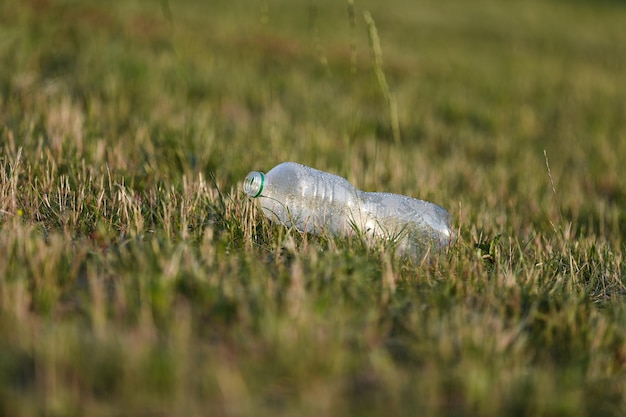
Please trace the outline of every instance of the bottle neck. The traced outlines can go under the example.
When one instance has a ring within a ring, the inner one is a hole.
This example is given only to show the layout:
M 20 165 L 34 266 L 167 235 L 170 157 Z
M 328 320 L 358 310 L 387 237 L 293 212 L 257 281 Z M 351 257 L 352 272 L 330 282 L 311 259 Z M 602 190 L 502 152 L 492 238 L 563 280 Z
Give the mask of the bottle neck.
M 254 171 L 249 173 L 246 177 L 244 181 L 244 192 L 250 196 L 254 198 L 259 197 L 262 193 L 264 188 L 265 182 L 265 175 L 261 172 Z

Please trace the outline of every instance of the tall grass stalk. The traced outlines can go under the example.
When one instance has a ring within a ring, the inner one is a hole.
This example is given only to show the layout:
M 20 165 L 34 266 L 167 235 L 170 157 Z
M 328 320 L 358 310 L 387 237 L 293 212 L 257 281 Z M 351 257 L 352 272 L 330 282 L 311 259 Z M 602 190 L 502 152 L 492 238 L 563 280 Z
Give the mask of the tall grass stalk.
M 391 127 L 394 141 L 399 144 L 401 140 L 399 119 L 398 114 L 398 106 L 396 97 L 390 90 L 383 67 L 383 54 L 375 22 L 370 12 L 366 10 L 362 13 L 368 29 L 368 36 L 372 55 L 374 59 L 374 71 L 380 88 L 388 108 Z

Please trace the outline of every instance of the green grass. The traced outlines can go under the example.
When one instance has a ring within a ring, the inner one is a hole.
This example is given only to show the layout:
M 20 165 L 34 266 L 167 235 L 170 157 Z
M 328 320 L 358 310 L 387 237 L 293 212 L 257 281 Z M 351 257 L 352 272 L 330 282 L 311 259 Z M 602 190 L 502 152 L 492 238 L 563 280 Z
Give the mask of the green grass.
M 243 1 L 123 2 L 11 0 L 0 5 L 0 416 L 173 415 L 258 416 L 328 415 L 521 416 L 623 416 L 626 412 L 626 177 L 621 173 L 626 156 L 626 52 L 626 7 L 621 1 L 384 1 Z M 344 176 L 361 189 L 406 194 L 438 203 L 450 210 L 460 237 L 449 253 L 420 266 L 354 239 L 310 236 L 269 223 L 240 187 L 249 170 L 265 171 L 289 159 Z

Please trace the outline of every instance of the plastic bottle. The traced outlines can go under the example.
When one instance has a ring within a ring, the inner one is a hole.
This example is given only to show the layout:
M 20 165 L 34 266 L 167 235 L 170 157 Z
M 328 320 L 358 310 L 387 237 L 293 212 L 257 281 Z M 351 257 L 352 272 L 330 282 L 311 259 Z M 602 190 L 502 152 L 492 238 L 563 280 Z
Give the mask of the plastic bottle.
M 456 237 L 450 226 L 450 215 L 445 209 L 435 204 L 405 196 L 390 193 L 366 192 L 357 189 L 343 177 L 321 171 L 293 162 L 286 162 L 278 165 L 265 174 L 256 171 L 248 174 L 244 182 L 244 190 L 249 196 L 259 199 L 263 212 L 271 221 L 294 227 L 301 231 L 316 234 L 324 234 L 348 236 L 358 234 L 371 238 L 390 240 L 395 245 L 397 253 L 419 260 L 429 253 L 440 251 L 453 243 Z

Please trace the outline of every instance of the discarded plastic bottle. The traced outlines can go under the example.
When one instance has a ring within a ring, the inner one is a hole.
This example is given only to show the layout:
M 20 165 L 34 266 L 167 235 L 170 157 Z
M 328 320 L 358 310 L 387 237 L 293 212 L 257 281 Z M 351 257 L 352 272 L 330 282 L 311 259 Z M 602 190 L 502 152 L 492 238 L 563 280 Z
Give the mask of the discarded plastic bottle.
M 264 213 L 271 221 L 294 227 L 301 231 L 320 235 L 324 234 L 348 236 L 357 234 L 392 241 L 398 254 L 417 260 L 432 252 L 439 252 L 454 242 L 455 234 L 450 225 L 450 215 L 445 209 L 435 204 L 405 196 L 390 193 L 366 192 L 357 189 L 345 178 L 292 162 L 286 162 L 278 165 L 265 174 L 261 172 L 250 172 L 244 180 L 244 190 L 249 196 L 259 199 Z

